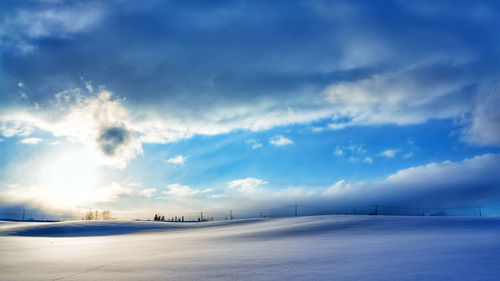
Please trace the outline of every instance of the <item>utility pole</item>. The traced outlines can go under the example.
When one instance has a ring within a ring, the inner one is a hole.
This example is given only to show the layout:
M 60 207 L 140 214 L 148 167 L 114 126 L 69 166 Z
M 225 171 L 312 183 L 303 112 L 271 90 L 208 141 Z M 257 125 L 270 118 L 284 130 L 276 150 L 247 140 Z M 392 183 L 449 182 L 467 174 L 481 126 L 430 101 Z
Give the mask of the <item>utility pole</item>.
M 25 218 L 25 208 L 23 208 L 23 216 L 22 217 L 24 222 Z
M 481 218 L 482 214 L 481 207 L 480 206 L 478 207 L 479 211 L 479 215 Z
M 378 205 L 375 205 L 376 209 L 375 211 L 375 215 L 378 215 Z
M 201 212 L 200 217 L 200 221 L 203 221 L 203 212 Z
M 232 210 L 230 210 L 230 220 L 233 220 L 233 217 Z
M 298 207 L 296 203 L 295 205 L 295 217 L 299 216 L 298 215 L 298 213 L 297 209 Z

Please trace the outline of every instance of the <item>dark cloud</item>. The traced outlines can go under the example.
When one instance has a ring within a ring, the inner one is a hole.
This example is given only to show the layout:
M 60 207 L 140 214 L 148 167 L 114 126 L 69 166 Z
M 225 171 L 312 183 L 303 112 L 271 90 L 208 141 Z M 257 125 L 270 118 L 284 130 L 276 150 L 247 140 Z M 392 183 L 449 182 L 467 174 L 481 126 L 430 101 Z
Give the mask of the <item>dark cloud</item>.
M 459 81 L 464 83 L 448 92 L 436 93 L 432 99 L 416 101 L 410 110 L 402 105 L 384 116 L 362 123 L 419 123 L 434 118 L 460 118 L 474 113 L 480 121 L 469 121 L 473 135 L 480 135 L 482 121 L 490 118 L 490 111 L 473 107 L 474 88 L 500 76 L 500 41 L 496 33 L 500 28 L 500 4 L 496 1 L 422 1 L 415 3 L 404 1 L 211 1 L 209 5 L 203 1 L 149 1 L 147 7 L 135 1 L 107 1 L 37 2 L 31 6 L 18 1 L 2 2 L 0 9 L 0 84 L 5 95 L 0 95 L 2 104 L 26 102 L 14 99 L 18 90 L 18 82 L 23 81 L 29 101 L 42 105 L 48 103 L 54 93 L 73 88 L 85 88 L 85 81 L 91 81 L 94 86 L 104 85 L 119 96 L 125 96 L 139 117 L 143 113 L 165 117 L 164 124 L 174 124 L 179 117 L 197 128 L 204 127 L 196 122 L 201 119 L 210 125 L 221 121 L 212 116 L 228 116 L 238 124 L 254 123 L 273 115 L 279 120 L 288 109 L 338 113 L 323 103 L 321 93 L 328 85 L 350 82 L 355 83 L 381 75 L 407 74 L 408 84 L 400 83 L 401 88 L 410 87 L 414 89 L 445 88 Z M 227 114 L 227 109 L 258 104 L 241 114 Z M 377 93 L 369 93 L 383 103 L 384 88 Z M 491 137 L 486 145 L 498 145 L 498 137 Z M 317 121 L 313 119 L 297 118 L 300 122 Z M 186 124 L 176 124 L 176 128 L 189 128 Z M 320 118 L 327 118 L 334 114 L 322 114 Z M 418 115 L 408 117 L 406 111 Z M 293 122 L 275 122 L 279 125 Z M 443 105 L 448 106 L 439 114 Z
M 380 204 L 413 207 L 460 207 L 481 204 L 499 204 L 498 199 L 500 195 L 500 179 L 496 176 L 500 158 L 500 154 L 485 154 L 458 162 L 446 161 L 438 163 L 433 163 L 401 170 L 391 175 L 382 181 L 369 183 L 347 183 L 342 181 L 331 187 L 325 195 L 337 204 L 371 205 Z
M 129 131 L 123 127 L 108 127 L 101 130 L 96 141 L 97 141 L 98 145 L 103 153 L 109 156 L 115 156 L 121 147 L 128 145 L 131 141 L 133 137 L 133 133 Z
M 13 202 L 6 200 L 2 198 L 0 201 L 0 219 L 7 219 L 22 220 L 24 215 L 24 220 L 52 220 L 71 219 L 77 217 L 72 214 L 66 210 L 57 210 L 53 208 L 48 208 L 34 201 L 17 201 Z
M 10 15 L 23 11 L 39 10 L 80 11 L 78 18 L 94 19 L 95 24 L 63 25 L 65 37 L 49 22 L 41 25 L 45 32 L 37 37 L 33 36 L 25 43 L 35 47 L 33 51 L 20 55 L 12 40 L 4 41 L 2 57 L 2 84 L 14 89 L 18 79 L 24 79 L 34 98 L 43 99 L 48 94 L 81 85 L 80 76 L 108 87 L 136 102 L 154 105 L 168 102 L 183 107 L 202 107 L 219 103 L 236 103 L 258 98 L 275 98 L 317 93 L 332 81 L 357 79 L 356 72 L 376 73 L 388 68 L 401 68 L 424 60 L 474 60 L 488 58 L 492 66 L 498 59 L 498 41 L 495 32 L 500 22 L 485 15 L 481 21 L 475 15 L 481 6 L 487 7 L 487 13 L 495 15 L 499 7 L 493 2 L 474 3 L 449 1 L 439 5 L 440 17 L 433 13 L 433 4 L 424 2 L 417 10 L 404 2 L 389 1 L 379 4 L 367 2 L 335 1 L 288 2 L 242 1 L 235 2 L 217 1 L 207 5 L 203 1 L 185 2 L 154 1 L 145 8 L 132 1 L 126 3 L 109 1 L 99 5 L 91 2 L 76 4 L 38 4 L 35 8 L 6 6 L 10 12 L 3 15 L 4 21 L 8 20 Z M 461 8 L 461 16 L 453 16 L 457 7 Z M 3 38 L 12 37 L 8 32 Z M 96 14 L 106 16 L 92 18 Z

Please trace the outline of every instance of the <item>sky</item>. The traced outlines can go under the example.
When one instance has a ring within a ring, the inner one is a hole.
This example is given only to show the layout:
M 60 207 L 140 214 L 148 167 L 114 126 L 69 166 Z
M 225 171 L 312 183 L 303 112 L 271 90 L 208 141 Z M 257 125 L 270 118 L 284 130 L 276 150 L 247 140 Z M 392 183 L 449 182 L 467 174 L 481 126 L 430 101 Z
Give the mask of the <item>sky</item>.
M 28 208 L 40 216 L 60 218 L 80 217 L 88 209 L 110 209 L 118 218 L 143 218 L 159 211 L 169 213 L 206 210 L 271 208 L 292 204 L 320 204 L 332 206 L 384 206 L 451 208 L 478 206 L 500 207 L 500 36 L 500 4 L 496 1 L 131 1 L 4 1 L 0 2 L 0 217 L 19 217 L 21 208 Z

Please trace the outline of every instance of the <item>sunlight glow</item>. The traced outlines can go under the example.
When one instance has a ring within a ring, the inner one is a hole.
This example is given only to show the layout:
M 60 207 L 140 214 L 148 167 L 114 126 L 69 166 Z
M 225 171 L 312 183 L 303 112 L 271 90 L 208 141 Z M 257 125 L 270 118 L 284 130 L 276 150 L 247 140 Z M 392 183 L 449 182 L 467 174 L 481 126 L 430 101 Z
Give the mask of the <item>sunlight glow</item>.
M 40 184 L 46 187 L 45 192 L 42 196 L 46 198 L 51 202 L 58 205 L 73 206 L 81 204 L 89 200 L 93 188 L 97 182 L 97 159 L 91 151 L 83 150 L 69 153 L 62 153 L 54 159 L 50 161 L 41 168 L 41 175 Z

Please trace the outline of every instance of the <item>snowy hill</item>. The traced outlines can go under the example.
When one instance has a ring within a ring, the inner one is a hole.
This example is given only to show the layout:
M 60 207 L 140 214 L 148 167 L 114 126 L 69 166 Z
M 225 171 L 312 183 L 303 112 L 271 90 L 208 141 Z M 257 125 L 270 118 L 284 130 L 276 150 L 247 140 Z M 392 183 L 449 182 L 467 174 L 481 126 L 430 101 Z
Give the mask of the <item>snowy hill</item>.
M 133 221 L 95 222 L 21 223 L 0 223 L 0 280 L 254 280 L 500 280 L 500 218 L 473 217 L 396 217 L 374 216 L 316 216 L 275 219 L 261 219 L 200 223 L 176 223 Z

